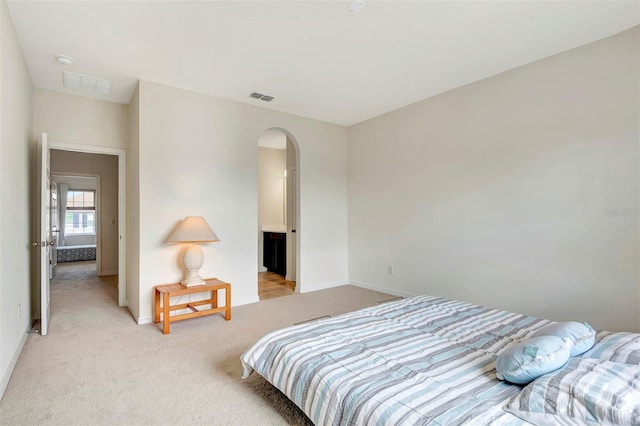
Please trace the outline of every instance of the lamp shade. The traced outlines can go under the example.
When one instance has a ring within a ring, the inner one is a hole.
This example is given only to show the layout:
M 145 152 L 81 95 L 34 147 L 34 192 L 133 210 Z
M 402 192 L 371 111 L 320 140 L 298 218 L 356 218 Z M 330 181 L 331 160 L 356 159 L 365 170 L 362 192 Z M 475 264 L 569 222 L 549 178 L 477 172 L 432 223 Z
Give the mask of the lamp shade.
M 181 221 L 166 242 L 178 243 L 213 242 L 219 241 L 220 240 L 202 216 L 190 216 Z

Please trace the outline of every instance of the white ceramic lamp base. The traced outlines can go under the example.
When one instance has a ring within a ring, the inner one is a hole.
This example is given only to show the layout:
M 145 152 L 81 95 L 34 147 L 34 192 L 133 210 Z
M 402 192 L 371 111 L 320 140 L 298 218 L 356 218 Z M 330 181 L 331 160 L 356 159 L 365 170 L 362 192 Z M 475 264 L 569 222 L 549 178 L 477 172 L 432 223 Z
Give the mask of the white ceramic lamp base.
M 205 282 L 200 275 L 199 271 L 204 262 L 204 255 L 202 249 L 196 244 L 191 244 L 185 250 L 183 259 L 183 263 L 188 272 L 185 278 L 181 282 L 184 286 L 188 287 L 204 285 Z

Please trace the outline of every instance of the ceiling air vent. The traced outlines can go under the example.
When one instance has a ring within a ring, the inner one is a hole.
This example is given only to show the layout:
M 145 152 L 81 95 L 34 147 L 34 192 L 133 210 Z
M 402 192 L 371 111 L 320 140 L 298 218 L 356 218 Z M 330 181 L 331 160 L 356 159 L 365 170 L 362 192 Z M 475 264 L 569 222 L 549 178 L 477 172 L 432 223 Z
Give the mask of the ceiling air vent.
M 265 95 L 264 95 L 260 93 L 254 92 L 250 94 L 250 97 L 255 99 L 259 99 L 263 101 L 268 102 L 272 101 L 274 98 L 273 96 Z
M 113 84 L 111 81 L 100 79 L 93 77 L 74 73 L 66 71 L 63 71 L 63 79 L 64 87 L 75 90 L 79 90 L 96 94 L 105 95 L 110 95 L 112 90 Z

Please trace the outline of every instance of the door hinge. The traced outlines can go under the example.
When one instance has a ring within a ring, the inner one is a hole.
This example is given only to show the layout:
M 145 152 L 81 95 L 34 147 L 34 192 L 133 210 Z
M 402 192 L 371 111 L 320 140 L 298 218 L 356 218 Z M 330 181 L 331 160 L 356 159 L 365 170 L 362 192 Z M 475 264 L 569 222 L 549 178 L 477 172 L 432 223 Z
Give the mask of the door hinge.
M 39 246 L 43 248 L 49 246 L 54 246 L 55 244 L 55 240 L 51 239 L 53 240 L 47 241 L 40 241 L 32 242 L 31 245 L 34 246 Z

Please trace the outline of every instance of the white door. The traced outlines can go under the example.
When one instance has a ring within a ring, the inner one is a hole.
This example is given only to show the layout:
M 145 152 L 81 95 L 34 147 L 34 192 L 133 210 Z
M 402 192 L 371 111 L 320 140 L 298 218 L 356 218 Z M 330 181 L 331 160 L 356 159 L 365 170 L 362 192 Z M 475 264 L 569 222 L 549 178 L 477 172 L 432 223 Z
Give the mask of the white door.
M 47 334 L 50 315 L 50 269 L 51 247 L 54 243 L 51 236 L 50 227 L 50 184 L 49 161 L 49 152 L 47 140 L 47 134 L 43 133 L 38 143 L 37 177 L 39 195 L 36 210 L 38 215 L 39 225 L 39 241 L 33 242 L 32 245 L 36 246 L 38 263 L 37 273 L 40 285 L 40 321 L 41 319 L 40 331 L 43 336 Z

